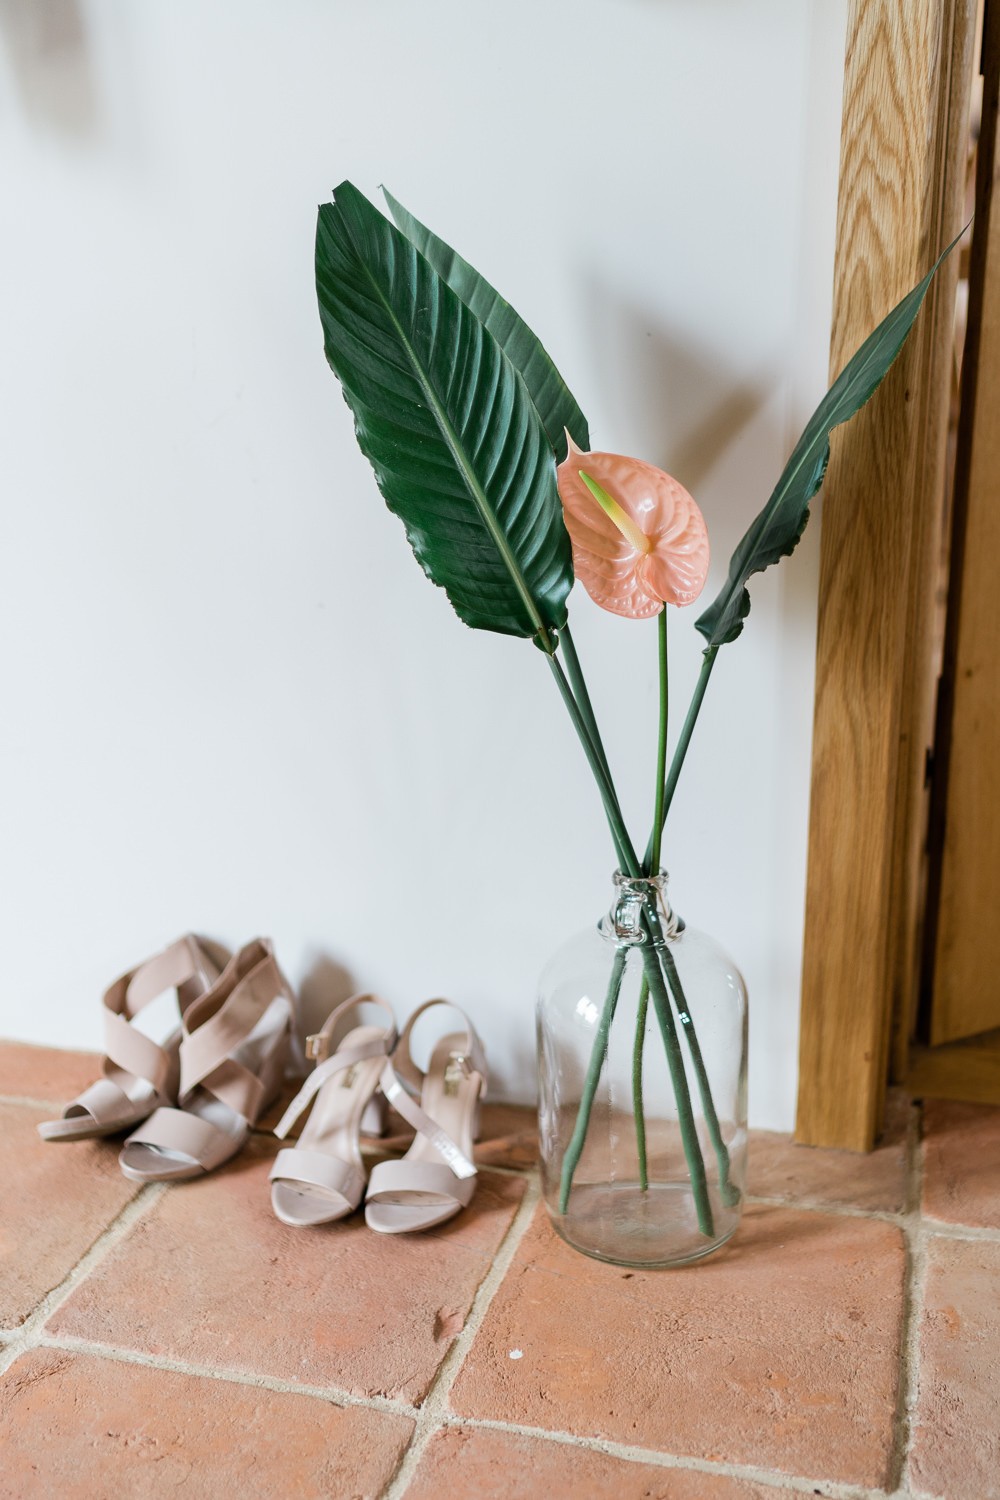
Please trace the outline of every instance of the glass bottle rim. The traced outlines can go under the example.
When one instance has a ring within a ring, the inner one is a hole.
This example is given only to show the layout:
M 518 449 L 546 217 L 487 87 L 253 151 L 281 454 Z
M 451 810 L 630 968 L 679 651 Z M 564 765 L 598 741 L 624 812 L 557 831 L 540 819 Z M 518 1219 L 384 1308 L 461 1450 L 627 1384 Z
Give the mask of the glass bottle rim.
M 663 895 L 669 880 L 669 873 L 662 866 L 656 875 L 630 876 L 617 869 L 614 873 L 613 879 L 616 889 L 622 892 L 631 892 L 639 896 L 647 896 L 652 893 Z

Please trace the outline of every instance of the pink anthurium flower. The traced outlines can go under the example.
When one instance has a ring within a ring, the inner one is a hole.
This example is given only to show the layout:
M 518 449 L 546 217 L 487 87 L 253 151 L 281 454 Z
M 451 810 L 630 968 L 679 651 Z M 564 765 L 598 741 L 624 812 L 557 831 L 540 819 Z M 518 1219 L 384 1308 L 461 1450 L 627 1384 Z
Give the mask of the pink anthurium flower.
M 637 619 L 658 615 L 665 603 L 688 605 L 698 597 L 705 583 L 709 564 L 709 542 L 702 512 L 687 491 L 666 472 L 635 458 L 604 452 L 582 452 L 568 436 L 568 454 L 557 470 L 558 488 L 571 541 L 576 574 L 596 604 L 615 614 Z

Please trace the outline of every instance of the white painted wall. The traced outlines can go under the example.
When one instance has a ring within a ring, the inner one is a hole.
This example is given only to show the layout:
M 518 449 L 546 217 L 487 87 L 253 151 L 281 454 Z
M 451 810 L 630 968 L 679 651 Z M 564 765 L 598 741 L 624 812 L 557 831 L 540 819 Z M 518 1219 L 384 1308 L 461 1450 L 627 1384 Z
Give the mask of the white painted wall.
M 487 1040 L 501 1096 L 532 1097 L 534 979 L 550 950 L 607 904 L 612 861 L 596 795 L 539 653 L 529 644 L 468 632 L 421 575 L 354 445 L 349 414 L 325 365 L 310 276 L 315 206 L 341 178 L 392 191 L 485 271 L 540 332 L 588 413 L 595 442 L 669 467 L 701 500 L 716 554 L 707 599 L 826 382 L 845 0 L 508 0 L 501 8 L 453 0 L 142 1 L 6 0 L 0 7 L 0 405 L 3 498 L 0 516 L 0 905 L 3 927 L 0 1033 L 41 1042 L 99 1046 L 99 991 L 117 972 L 191 926 L 235 943 L 267 931 L 315 1010 L 347 979 L 383 990 L 403 1012 L 429 993 L 449 993 L 469 1008 Z M 723 941 L 747 972 L 753 1006 L 751 1108 L 758 1125 L 789 1126 L 794 1095 L 812 696 L 817 526 L 792 561 L 755 583 L 748 632 L 720 658 L 666 848 L 677 908 Z M 637 839 L 644 841 L 653 787 L 655 630 L 600 614 L 581 594 L 572 615 Z M 699 661 L 692 611 L 672 618 L 674 703 L 685 701 Z

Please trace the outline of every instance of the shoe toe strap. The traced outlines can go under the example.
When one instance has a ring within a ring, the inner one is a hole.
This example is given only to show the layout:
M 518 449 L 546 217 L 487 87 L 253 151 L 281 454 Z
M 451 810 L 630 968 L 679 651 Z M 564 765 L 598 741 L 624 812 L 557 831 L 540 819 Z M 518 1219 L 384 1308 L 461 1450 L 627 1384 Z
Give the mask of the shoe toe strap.
M 362 1169 L 328 1153 L 301 1148 L 285 1148 L 278 1152 L 269 1175 L 272 1182 L 278 1182 L 318 1189 L 342 1199 L 353 1208 L 357 1207 L 364 1193 L 365 1175 Z
M 136 1118 L 137 1107 L 125 1092 L 111 1079 L 105 1078 L 97 1081 L 86 1089 L 63 1110 L 63 1119 L 71 1119 L 84 1115 L 90 1116 L 97 1125 L 106 1126 L 119 1119 Z
M 410 1162 L 403 1159 L 376 1164 L 369 1181 L 367 1201 L 395 1203 L 406 1202 L 415 1196 L 457 1202 L 466 1207 L 474 1195 L 476 1184 L 475 1176 L 460 1178 L 449 1167 L 442 1164 L 423 1162 Z
M 132 1145 L 152 1147 L 187 1157 L 208 1171 L 232 1156 L 234 1149 L 233 1137 L 197 1115 L 182 1110 L 162 1107 L 155 1110 L 149 1117 L 125 1142 L 125 1147 Z

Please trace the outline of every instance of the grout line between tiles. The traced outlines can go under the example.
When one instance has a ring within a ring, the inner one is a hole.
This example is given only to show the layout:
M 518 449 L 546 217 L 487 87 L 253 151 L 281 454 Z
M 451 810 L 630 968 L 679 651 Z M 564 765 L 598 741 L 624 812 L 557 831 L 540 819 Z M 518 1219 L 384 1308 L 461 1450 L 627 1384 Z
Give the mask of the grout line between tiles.
M 96 1357 L 157 1370 L 323 1400 L 339 1407 L 357 1407 L 408 1418 L 426 1431 L 421 1446 L 443 1427 L 494 1430 L 579 1448 L 636 1463 L 741 1478 L 785 1492 L 815 1495 L 818 1491 L 829 1500 L 889 1500 L 885 1491 L 818 1479 L 676 1455 L 602 1439 L 537 1428 L 517 1423 L 460 1416 L 445 1410 L 439 1415 L 429 1414 L 428 1404 L 421 1408 L 388 1397 L 360 1396 L 335 1387 L 313 1386 L 238 1370 L 211 1367 L 66 1335 L 49 1335 L 41 1332 L 31 1346 Z M 394 1488 L 404 1477 L 402 1463 L 389 1489 L 383 1492 L 384 1500 L 402 1492 Z M 421 1436 L 415 1430 L 404 1464 Z M 407 1468 L 411 1478 L 420 1456 L 416 1454 Z
M 921 1198 L 923 1165 L 920 1141 L 921 1107 L 917 1105 L 911 1110 L 906 1141 L 904 1212 L 898 1218 L 903 1237 L 905 1261 L 899 1348 L 897 1363 L 897 1386 L 894 1416 L 889 1489 L 894 1496 L 906 1496 L 905 1481 L 915 1400 L 916 1345 L 919 1334 L 921 1288 L 924 1254 L 919 1214 Z
M 910 1472 L 919 1395 L 919 1371 L 921 1327 L 926 1292 L 928 1233 L 921 1215 L 921 1208 L 925 1166 L 923 1139 L 923 1106 L 916 1109 L 911 1142 L 908 1182 L 908 1207 L 911 1218 L 907 1232 L 910 1275 L 900 1359 L 900 1397 L 898 1467 L 897 1478 L 901 1493 L 910 1494 Z
M 0 1094 L 0 1105 L 7 1105 L 24 1106 L 58 1112 L 63 1106 L 50 1099 L 46 1100 L 28 1096 L 6 1095 Z
M 164 1184 L 151 1184 L 141 1188 L 96 1238 L 59 1284 L 45 1295 L 6 1344 L 0 1357 L 0 1373 L 18 1357 L 41 1342 L 41 1331 L 46 1321 L 70 1296 L 77 1287 L 129 1233 L 133 1227 L 158 1201 L 165 1190 Z
M 210 1366 L 81 1338 L 73 1335 L 50 1335 L 43 1332 L 38 1336 L 35 1346 L 96 1357 L 171 1373 L 264 1389 L 280 1394 L 299 1395 L 319 1399 L 339 1407 L 360 1407 L 416 1419 L 419 1414 L 417 1408 L 404 1401 L 382 1396 L 360 1396 L 335 1386 L 315 1386 L 239 1369 Z
M 918 1225 L 924 1234 L 943 1238 L 1000 1243 L 1000 1229 L 936 1221 L 922 1216 L 918 1208 L 912 1212 L 865 1209 L 845 1205 L 792 1197 L 766 1197 L 747 1194 L 744 1201 L 748 1205 L 782 1208 L 830 1216 L 870 1220 L 889 1224 L 905 1230 L 908 1225 Z
M 483 1418 L 471 1418 L 446 1412 L 441 1423 L 443 1427 L 506 1432 L 531 1439 L 546 1440 L 567 1447 L 587 1450 L 625 1461 L 674 1470 L 703 1473 L 711 1476 L 736 1478 L 766 1486 L 780 1492 L 798 1494 L 821 1495 L 829 1500 L 891 1500 L 885 1490 L 737 1464 L 671 1454 L 592 1436 L 588 1437 L 557 1430 L 542 1429 L 523 1424 Z M 390 1500 L 391 1490 L 384 1499 Z
M 383 1492 L 383 1500 L 396 1500 L 404 1494 L 430 1439 L 447 1418 L 447 1399 L 458 1372 L 483 1322 L 533 1218 L 542 1196 L 537 1172 L 527 1178 L 524 1196 L 486 1275 L 478 1288 L 463 1328 L 450 1347 L 420 1408 L 416 1427 L 395 1475 Z

